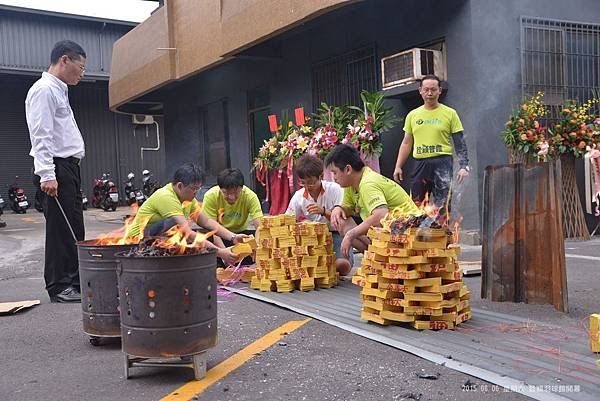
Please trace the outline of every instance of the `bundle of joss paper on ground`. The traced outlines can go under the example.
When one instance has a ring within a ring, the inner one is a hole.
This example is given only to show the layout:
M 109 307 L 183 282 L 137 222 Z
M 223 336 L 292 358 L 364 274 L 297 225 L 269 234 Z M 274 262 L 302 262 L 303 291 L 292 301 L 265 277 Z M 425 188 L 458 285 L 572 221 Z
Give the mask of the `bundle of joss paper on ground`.
M 401 218 L 384 222 L 382 228 L 371 227 L 367 235 L 371 241 L 356 275 L 352 278 L 352 282 L 362 287 L 361 294 L 362 304 L 361 319 L 384 325 L 395 324 L 408 324 L 417 329 L 450 329 L 471 318 L 471 311 L 469 303 L 470 294 L 468 288 L 462 283 L 462 270 L 458 267 L 457 258 L 460 253 L 460 247 L 454 244 L 452 232 L 440 226 L 424 215 L 419 217 Z
M 255 270 L 254 266 L 248 266 L 242 265 L 242 260 L 247 257 L 252 255 L 258 246 L 254 236 L 250 235 L 249 237 L 243 239 L 243 242 L 232 246 L 231 251 L 238 256 L 240 263 L 236 266 L 230 266 L 226 268 L 218 267 L 216 270 L 217 276 L 217 280 L 220 284 L 229 285 L 239 282 L 249 283 L 255 275 Z
M 296 289 L 303 291 L 309 291 L 318 288 L 330 288 L 338 284 L 339 276 L 335 268 L 332 236 L 326 224 L 313 222 L 296 222 L 295 217 L 288 215 L 279 215 L 275 216 L 266 216 L 261 218 L 257 235 L 256 262 L 256 274 L 251 280 L 250 287 L 262 291 L 290 292 Z

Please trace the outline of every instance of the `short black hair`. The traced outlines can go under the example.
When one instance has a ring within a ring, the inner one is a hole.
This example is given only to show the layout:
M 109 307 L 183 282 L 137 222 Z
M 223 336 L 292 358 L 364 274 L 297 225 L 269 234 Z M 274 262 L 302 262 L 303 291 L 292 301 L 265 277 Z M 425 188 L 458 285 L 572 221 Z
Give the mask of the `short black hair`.
M 311 177 L 320 177 L 323 173 L 324 165 L 322 160 L 315 156 L 307 154 L 305 154 L 298 159 L 296 163 L 296 173 L 299 179 L 303 179 Z
M 244 186 L 244 177 L 240 169 L 236 168 L 227 168 L 219 173 L 217 177 L 217 185 L 221 188 L 230 189 Z
M 187 186 L 196 183 L 203 183 L 204 179 L 204 172 L 201 167 L 193 163 L 189 162 L 179 167 L 175 172 L 172 179 L 172 184 L 176 184 L 180 182 L 185 186 Z
M 55 65 L 63 55 L 67 55 L 71 60 L 79 60 L 80 57 L 87 58 L 86 54 L 82 47 L 78 44 L 72 41 L 67 40 L 63 40 L 56 43 L 53 48 L 51 52 L 51 64 Z
M 349 145 L 345 144 L 338 144 L 331 153 L 328 154 L 325 160 L 325 165 L 327 166 L 334 165 L 341 170 L 347 166 L 345 165 L 350 165 L 355 171 L 359 171 L 363 169 L 365 165 L 361 159 L 359 153 L 357 149 Z
M 423 81 L 428 80 L 434 80 L 438 82 L 438 86 L 441 87 L 441 81 L 436 75 L 430 74 L 431 75 L 426 75 L 421 79 L 419 81 L 419 87 L 421 87 L 423 83 Z

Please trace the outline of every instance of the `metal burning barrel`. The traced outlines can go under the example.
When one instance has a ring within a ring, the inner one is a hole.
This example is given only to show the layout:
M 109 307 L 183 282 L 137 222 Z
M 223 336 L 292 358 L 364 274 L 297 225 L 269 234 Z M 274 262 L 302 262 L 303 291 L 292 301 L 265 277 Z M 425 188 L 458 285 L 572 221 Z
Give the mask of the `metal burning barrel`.
M 95 240 L 77 242 L 78 250 L 80 280 L 82 299 L 83 329 L 86 334 L 90 335 L 92 344 L 98 345 L 97 337 L 120 337 L 121 335 L 116 267 L 117 263 L 114 253 L 128 251 L 134 245 L 97 245 Z
M 216 252 L 212 250 L 202 254 L 190 255 L 160 256 L 129 256 L 125 253 L 117 253 L 118 263 L 117 271 L 122 335 L 122 347 L 124 354 L 145 358 L 157 358 L 196 355 L 216 345 L 217 339 Z

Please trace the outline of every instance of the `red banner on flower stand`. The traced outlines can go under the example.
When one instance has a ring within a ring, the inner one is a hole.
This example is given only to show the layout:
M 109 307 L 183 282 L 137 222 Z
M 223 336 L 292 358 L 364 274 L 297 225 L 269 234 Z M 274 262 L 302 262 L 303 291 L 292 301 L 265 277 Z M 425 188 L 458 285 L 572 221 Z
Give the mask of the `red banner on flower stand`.
M 270 131 L 274 133 L 275 132 L 278 130 L 277 118 L 276 115 L 269 115 L 268 117 L 269 127 Z
M 301 126 L 305 124 L 305 116 L 303 107 L 301 107 L 295 109 L 295 118 L 296 124 L 297 126 Z
M 269 214 L 274 215 L 283 214 L 287 209 L 291 197 L 288 178 L 285 170 L 281 169 L 269 171 L 270 193 L 270 205 Z

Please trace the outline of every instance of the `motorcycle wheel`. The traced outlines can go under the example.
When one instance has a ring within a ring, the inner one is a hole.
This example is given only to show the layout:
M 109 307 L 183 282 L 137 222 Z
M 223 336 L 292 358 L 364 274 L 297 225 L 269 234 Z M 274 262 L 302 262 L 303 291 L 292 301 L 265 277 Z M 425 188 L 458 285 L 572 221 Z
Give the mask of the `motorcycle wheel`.
M 82 208 L 84 211 L 87 210 L 87 204 L 83 204 L 82 207 Z
M 111 207 L 110 201 L 106 200 L 101 203 L 101 208 L 105 211 L 109 211 L 109 210 Z
M 116 211 L 117 205 L 116 203 L 113 203 L 111 207 L 111 209 L 112 211 Z

